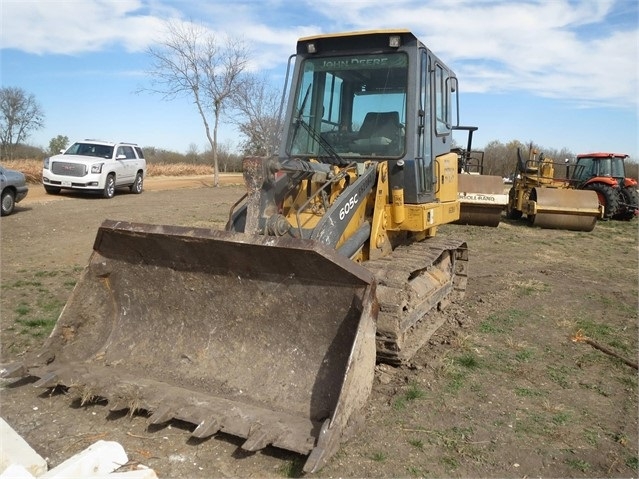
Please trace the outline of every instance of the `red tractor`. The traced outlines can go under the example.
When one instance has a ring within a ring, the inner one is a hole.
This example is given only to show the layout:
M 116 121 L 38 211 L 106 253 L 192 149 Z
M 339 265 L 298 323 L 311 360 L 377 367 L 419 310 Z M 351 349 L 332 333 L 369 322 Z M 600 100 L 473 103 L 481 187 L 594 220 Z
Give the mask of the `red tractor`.
M 626 177 L 624 160 L 629 156 L 627 154 L 609 153 L 599 153 L 578 154 L 570 179 L 575 188 L 595 191 L 599 199 L 599 203 L 604 206 L 604 219 L 630 220 L 639 213 L 639 195 L 637 191 L 638 184 L 637 180 Z

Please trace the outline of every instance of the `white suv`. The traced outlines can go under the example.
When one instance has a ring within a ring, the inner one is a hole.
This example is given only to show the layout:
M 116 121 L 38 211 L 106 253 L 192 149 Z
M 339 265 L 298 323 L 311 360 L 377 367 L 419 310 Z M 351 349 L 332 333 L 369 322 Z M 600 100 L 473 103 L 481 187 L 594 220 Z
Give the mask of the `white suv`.
M 47 193 L 56 194 L 62 189 L 66 189 L 100 191 L 105 198 L 113 198 L 116 187 L 128 186 L 132 192 L 138 194 L 142 192 L 144 178 L 146 174 L 146 163 L 142 149 L 134 143 L 117 143 L 94 140 L 83 140 L 75 143 L 60 154 L 45 159 L 42 172 L 43 184 Z

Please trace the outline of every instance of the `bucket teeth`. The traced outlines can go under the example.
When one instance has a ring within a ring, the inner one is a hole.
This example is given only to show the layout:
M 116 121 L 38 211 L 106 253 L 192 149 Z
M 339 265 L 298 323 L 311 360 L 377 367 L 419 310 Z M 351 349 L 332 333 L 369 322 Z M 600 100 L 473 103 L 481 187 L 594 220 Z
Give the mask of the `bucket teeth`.
M 58 375 L 54 372 L 48 372 L 42 376 L 33 386 L 40 388 L 48 388 L 56 386 L 60 384 Z
M 117 401 L 110 401 L 109 404 L 109 411 L 114 412 L 120 411 L 124 410 L 129 409 L 129 404 L 125 402 L 119 401 L 115 400 Z
M 13 363 L 8 365 L 0 370 L 0 377 L 6 379 L 11 378 L 24 377 L 27 373 L 26 369 L 23 363 L 17 362 L 19 363 Z
M 216 418 L 212 418 L 210 419 L 206 419 L 200 422 L 196 428 L 191 434 L 194 437 L 202 439 L 209 437 L 215 434 L 220 430 L 221 426 L 221 422 Z
M 242 444 L 241 448 L 247 451 L 251 451 L 252 452 L 260 450 L 273 443 L 277 438 L 277 434 L 264 429 L 261 425 L 257 425 L 252 428 L 246 441 Z
M 152 414 L 148 421 L 149 424 L 155 425 L 164 423 L 172 419 L 174 416 L 171 409 L 167 406 L 162 406 L 152 413 Z

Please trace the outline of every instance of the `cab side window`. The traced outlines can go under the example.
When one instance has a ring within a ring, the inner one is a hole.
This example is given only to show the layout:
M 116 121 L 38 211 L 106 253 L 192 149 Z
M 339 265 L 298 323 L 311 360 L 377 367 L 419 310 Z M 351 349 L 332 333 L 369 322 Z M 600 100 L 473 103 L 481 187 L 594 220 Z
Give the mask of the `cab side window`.
M 130 146 L 119 146 L 117 152 L 117 156 L 123 155 L 128 159 L 135 159 L 136 157 L 132 147 Z
M 436 133 L 439 135 L 448 134 L 450 130 L 449 126 L 450 122 L 450 113 L 448 106 L 450 103 L 448 96 L 449 92 L 447 88 L 446 73 L 440 64 L 435 64 L 434 98 L 435 114 L 436 124 Z

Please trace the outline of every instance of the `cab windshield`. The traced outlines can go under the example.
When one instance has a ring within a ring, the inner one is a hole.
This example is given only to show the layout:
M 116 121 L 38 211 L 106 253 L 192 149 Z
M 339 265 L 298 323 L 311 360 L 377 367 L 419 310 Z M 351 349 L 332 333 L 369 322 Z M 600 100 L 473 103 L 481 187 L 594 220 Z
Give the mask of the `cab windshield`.
M 302 72 L 298 82 L 293 114 L 288 134 L 287 151 L 290 155 L 316 157 L 321 159 L 325 157 L 353 158 L 364 157 L 399 157 L 403 155 L 405 146 L 406 97 L 408 73 L 408 56 L 400 51 L 386 54 L 360 55 L 305 59 L 301 67 Z
M 617 157 L 613 157 L 612 160 L 612 177 L 617 178 L 625 178 L 625 173 L 624 162 L 623 158 Z

